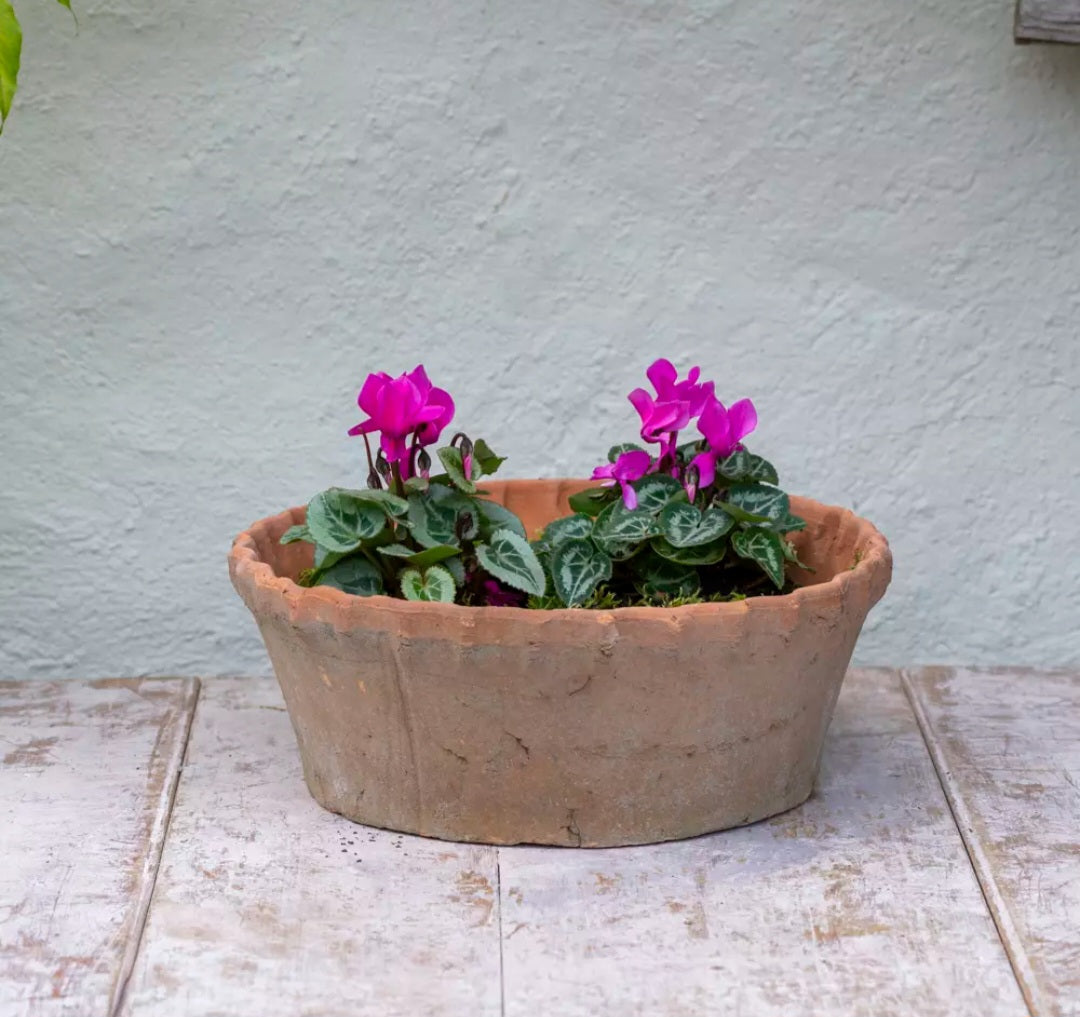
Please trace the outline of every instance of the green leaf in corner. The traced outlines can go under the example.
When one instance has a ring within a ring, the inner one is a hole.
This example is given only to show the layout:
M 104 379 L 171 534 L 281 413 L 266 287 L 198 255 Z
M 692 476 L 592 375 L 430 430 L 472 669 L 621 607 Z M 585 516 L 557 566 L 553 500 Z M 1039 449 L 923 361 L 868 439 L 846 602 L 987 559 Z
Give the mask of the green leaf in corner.
M 536 596 L 544 595 L 546 580 L 543 569 L 534 551 L 525 538 L 512 530 L 502 529 L 493 533 L 487 544 L 477 544 L 475 550 L 480 564 L 497 579 L 514 588 Z
M 806 520 L 800 517 L 794 515 L 789 512 L 785 517 L 771 521 L 771 528 L 780 533 L 793 532 L 804 530 L 807 526 Z
M 678 564 L 695 566 L 715 564 L 724 558 L 728 542 L 722 537 L 711 542 L 695 546 L 677 547 L 661 536 L 652 539 L 650 546 L 655 553 L 668 560 Z
M 610 557 L 598 549 L 591 539 L 568 539 L 556 546 L 552 554 L 551 571 L 556 594 L 566 606 L 573 607 L 585 601 L 595 590 L 599 584 L 611 578 L 613 565 Z
M 426 547 L 455 544 L 460 541 L 454 529 L 457 519 L 457 512 L 452 502 L 442 503 L 436 500 L 430 491 L 428 494 L 414 494 L 409 497 L 409 519 L 412 535 L 418 543 Z
M 20 67 L 22 36 L 21 28 L 9 0 L 0 0 L 0 132 L 9 113 L 17 87 L 17 80 Z
M 639 507 L 633 510 L 627 509 L 620 500 L 609 505 L 596 519 L 593 528 L 593 538 L 601 549 L 613 555 L 622 556 L 618 552 L 619 548 L 646 540 L 660 532 L 659 524 L 651 512 Z
M 469 494 L 475 493 L 477 489 L 475 483 L 465 476 L 462 453 L 460 449 L 452 446 L 447 446 L 437 450 L 437 454 L 445 469 L 448 477 L 459 490 Z
M 357 596 L 370 596 L 380 594 L 384 591 L 382 575 L 368 559 L 362 555 L 355 555 L 340 560 L 321 573 L 317 581 L 317 585 L 326 585 Z
M 382 509 L 366 500 L 358 499 L 354 492 L 338 488 L 332 488 L 315 496 L 308 506 L 306 524 L 312 536 L 317 543 L 331 551 L 346 553 L 356 549 L 364 541 L 375 537 L 385 528 L 387 520 Z
M 407 600 L 434 602 L 453 603 L 456 591 L 455 583 L 452 574 L 444 568 L 434 564 L 422 572 L 415 568 L 406 569 L 401 575 L 400 581 L 402 594 Z
M 314 542 L 306 524 L 297 524 L 286 530 L 279 540 L 280 545 L 284 545 L 300 541 Z
M 739 556 L 756 562 L 766 573 L 778 589 L 782 589 L 785 581 L 784 569 L 785 555 L 781 538 L 774 532 L 758 527 L 738 531 L 732 535 L 731 542 L 733 548 Z

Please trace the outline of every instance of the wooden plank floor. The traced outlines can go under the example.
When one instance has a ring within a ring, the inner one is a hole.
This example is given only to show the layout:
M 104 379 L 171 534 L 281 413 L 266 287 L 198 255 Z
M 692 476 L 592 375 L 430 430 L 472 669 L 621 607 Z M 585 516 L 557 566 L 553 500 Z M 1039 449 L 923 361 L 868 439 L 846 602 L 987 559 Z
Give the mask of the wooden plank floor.
M 287 715 L 275 682 L 260 679 L 185 680 L 0 684 L 0 1015 L 96 1017 L 334 1015 L 558 1016 L 713 1013 L 739 1015 L 1080 1015 L 1080 676 L 1066 674 L 938 669 L 853 672 L 845 682 L 813 799 L 796 811 L 750 827 L 675 844 L 612 850 L 493 848 L 449 844 L 360 827 L 320 809 L 306 793 Z
M 1032 1012 L 1059 1017 L 1080 1016 L 1080 673 L 1030 673 L 1018 669 L 982 670 L 937 668 L 907 673 L 905 679 L 960 827 Z
M 94 1015 L 111 1013 L 134 959 L 157 864 L 197 689 L 195 680 L 136 680 L 0 683 L 0 1014 L 48 1017 L 55 1014 Z

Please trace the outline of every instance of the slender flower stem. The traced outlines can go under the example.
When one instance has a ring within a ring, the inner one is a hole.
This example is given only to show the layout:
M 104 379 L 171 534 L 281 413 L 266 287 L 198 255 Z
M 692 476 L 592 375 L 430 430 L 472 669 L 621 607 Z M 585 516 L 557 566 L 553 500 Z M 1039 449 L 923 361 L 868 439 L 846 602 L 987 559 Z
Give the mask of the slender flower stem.
M 391 464 L 391 480 L 390 485 L 394 493 L 401 497 L 406 497 L 404 485 L 397 462 Z
M 378 473 L 375 467 L 371 451 L 369 440 L 367 433 L 363 433 L 362 436 L 364 441 L 368 464 L 369 464 L 369 485 L 371 477 L 378 478 Z

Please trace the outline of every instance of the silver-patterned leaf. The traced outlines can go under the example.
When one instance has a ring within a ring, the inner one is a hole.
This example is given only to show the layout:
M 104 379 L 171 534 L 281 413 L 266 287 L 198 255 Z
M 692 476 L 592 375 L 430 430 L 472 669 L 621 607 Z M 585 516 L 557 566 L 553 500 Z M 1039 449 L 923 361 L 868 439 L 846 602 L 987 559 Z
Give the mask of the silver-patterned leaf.
M 546 586 L 546 580 L 543 569 L 533 549 L 525 539 L 511 530 L 503 529 L 493 533 L 486 544 L 477 544 L 475 549 L 479 562 L 491 575 L 514 588 L 536 596 L 543 596 Z
M 709 543 L 723 536 L 731 530 L 735 524 L 734 518 L 728 513 L 718 507 L 711 507 L 702 512 L 692 505 L 676 502 L 663 509 L 660 516 L 660 525 L 664 536 L 675 547 L 691 547 Z
M 598 548 L 591 539 L 567 539 L 559 544 L 552 553 L 551 570 L 555 591 L 564 604 L 571 607 L 580 604 L 591 595 L 599 584 L 611 578 L 612 572 L 612 560 Z
M 364 541 L 375 537 L 386 527 L 387 519 L 382 509 L 371 503 L 357 498 L 352 492 L 338 488 L 332 488 L 315 496 L 308 505 L 306 525 L 314 541 L 329 550 L 344 553 L 354 550 Z
M 370 596 L 383 593 L 384 589 L 382 576 L 369 560 L 361 555 L 355 555 L 339 561 L 321 573 L 317 581 L 317 585 L 326 585 L 357 596 Z
M 790 514 L 790 502 L 786 493 L 775 487 L 760 485 L 743 487 L 734 487 L 729 491 L 727 502 L 746 513 L 772 520 L 782 519 Z
M 754 561 L 760 566 L 779 589 L 783 588 L 785 579 L 784 570 L 785 555 L 781 539 L 775 532 L 756 527 L 738 531 L 732 535 L 731 544 L 736 553 L 742 557 Z

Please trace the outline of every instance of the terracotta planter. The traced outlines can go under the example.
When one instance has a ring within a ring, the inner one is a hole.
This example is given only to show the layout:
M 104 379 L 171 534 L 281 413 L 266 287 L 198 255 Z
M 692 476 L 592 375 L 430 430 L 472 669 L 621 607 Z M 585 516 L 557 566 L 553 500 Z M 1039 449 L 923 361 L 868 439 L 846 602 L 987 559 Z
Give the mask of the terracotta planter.
M 674 608 L 626 608 L 610 611 L 477 608 L 350 596 L 328 587 L 301 589 L 292 580 L 311 560 L 310 544 L 278 545 L 280 534 L 305 517 L 302 507 L 262 520 L 236 539 L 229 558 L 232 581 L 258 622 L 293 721 L 309 790 L 324 807 L 362 823 L 451 840 L 581 846 L 623 845 L 682 838 L 752 822 L 801 804 L 812 790 L 827 727 L 861 626 L 889 583 L 892 559 L 886 541 L 871 524 L 842 509 L 793 497 L 792 508 L 810 524 L 797 538 L 800 556 L 818 571 L 791 595 Z M 568 511 L 566 499 L 586 481 L 485 481 L 494 498 L 516 511 L 531 532 Z

